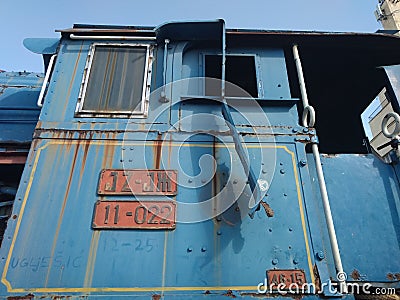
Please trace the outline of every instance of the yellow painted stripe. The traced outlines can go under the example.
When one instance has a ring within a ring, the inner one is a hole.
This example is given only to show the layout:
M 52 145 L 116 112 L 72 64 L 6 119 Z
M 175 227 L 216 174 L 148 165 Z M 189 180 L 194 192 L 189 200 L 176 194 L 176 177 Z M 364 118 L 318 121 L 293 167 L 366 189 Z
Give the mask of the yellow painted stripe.
M 306 225 L 304 212 L 303 203 L 301 195 L 301 191 L 300 187 L 299 180 L 296 163 L 295 162 L 295 155 L 292 151 L 286 150 L 291 154 L 292 158 L 293 168 L 294 172 L 297 191 L 299 205 L 301 220 L 306 249 L 309 269 L 312 283 L 315 284 L 315 278 L 314 276 L 312 262 L 311 257 L 311 253 L 308 241 L 308 237 Z
M 12 291 L 12 287 L 10 282 L 6 278 L 6 277 L 11 259 L 15 244 L 16 240 L 20 227 L 24 213 L 27 201 L 28 196 L 32 186 L 32 184 L 37 166 L 40 155 L 40 153 L 48 144 L 38 148 L 36 152 L 36 156 L 32 167 L 32 171 L 29 180 L 20 210 L 19 215 L 11 243 L 9 252 L 7 257 L 2 275 L 1 282 L 7 287 L 7 291 Z

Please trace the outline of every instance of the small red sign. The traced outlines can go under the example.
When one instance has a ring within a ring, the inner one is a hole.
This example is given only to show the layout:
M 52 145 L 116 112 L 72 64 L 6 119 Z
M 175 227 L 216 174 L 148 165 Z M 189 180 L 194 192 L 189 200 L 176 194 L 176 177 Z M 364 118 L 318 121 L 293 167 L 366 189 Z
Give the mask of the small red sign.
M 98 194 L 103 195 L 176 195 L 177 191 L 177 172 L 174 170 L 128 170 L 106 169 L 101 171 L 98 189 Z
M 95 205 L 92 227 L 94 229 L 174 229 L 176 225 L 176 203 L 172 201 L 97 201 Z
M 267 271 L 268 283 L 269 289 L 275 290 L 274 289 L 286 290 L 296 288 L 300 288 L 306 283 L 306 279 L 305 274 L 303 270 L 277 270 L 275 269 Z

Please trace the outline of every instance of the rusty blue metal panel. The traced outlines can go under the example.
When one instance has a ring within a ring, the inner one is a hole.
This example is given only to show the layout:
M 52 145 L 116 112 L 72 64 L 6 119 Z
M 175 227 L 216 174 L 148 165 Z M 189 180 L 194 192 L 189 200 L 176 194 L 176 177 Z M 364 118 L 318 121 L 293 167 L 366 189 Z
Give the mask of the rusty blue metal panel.
M 344 267 L 350 281 L 364 281 L 385 282 L 389 287 L 392 283 L 398 289 L 398 281 L 394 278 L 400 267 L 399 228 L 399 182 L 391 165 L 385 164 L 372 155 L 341 154 L 343 155 L 322 155 L 321 159 L 324 171 L 331 204 L 332 212 Z M 310 160 L 312 177 L 314 182 L 315 177 L 312 157 Z
M 202 218 L 201 211 L 187 209 L 181 204 L 188 203 L 197 205 L 209 199 L 226 185 L 244 179 L 238 158 L 231 161 L 234 149 L 232 141 L 226 145 L 214 141 L 212 137 L 199 135 L 186 141 L 175 134 L 174 140 L 158 145 L 156 141 L 140 142 L 100 140 L 77 140 L 43 139 L 35 144 L 30 154 L 28 167 L 25 171 L 13 213 L 15 217 L 10 219 L 1 254 L 4 259 L 2 282 L 10 293 L 32 293 L 36 295 L 47 293 L 106 295 L 110 296 L 125 292 L 137 297 L 144 293 L 162 292 L 167 295 L 191 293 L 201 295 L 208 291 L 221 294 L 234 290 L 238 293 L 255 293 L 257 284 L 264 281 L 266 269 L 304 269 L 308 282 L 314 282 L 312 248 L 308 230 L 294 144 L 262 144 L 261 148 L 276 149 L 280 168 L 273 180 L 267 201 L 275 213 L 272 218 L 262 208 L 252 220 L 247 216 L 246 197 L 232 204 L 229 209 L 213 218 L 193 223 L 180 222 L 174 231 L 92 231 L 91 226 L 94 205 L 97 200 L 122 200 L 122 196 L 100 196 L 96 194 L 99 175 L 102 168 L 166 168 L 179 170 L 179 192 L 176 196 L 178 219 Z M 205 155 L 216 157 L 216 177 L 212 180 L 214 173 L 201 169 L 200 158 Z M 263 160 L 257 146 L 249 149 L 253 161 Z M 217 206 L 225 199 L 216 197 L 213 203 Z M 268 173 L 275 171 L 272 166 L 265 166 Z M 210 217 L 213 212 L 209 211 L 203 216 Z M 226 180 L 233 175 L 233 181 Z
M 43 74 L 23 72 L 4 72 L 0 74 L 0 143 L 6 143 L 10 144 L 17 143 L 30 143 L 32 140 L 33 132 L 39 117 L 40 109 L 36 104 L 43 80 Z

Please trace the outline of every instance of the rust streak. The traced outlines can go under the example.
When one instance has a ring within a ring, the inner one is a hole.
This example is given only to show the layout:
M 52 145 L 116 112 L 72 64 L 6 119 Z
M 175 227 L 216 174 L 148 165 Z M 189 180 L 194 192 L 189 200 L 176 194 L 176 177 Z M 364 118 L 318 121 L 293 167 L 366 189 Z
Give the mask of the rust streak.
M 71 94 L 72 86 L 74 85 L 75 81 L 75 77 L 77 72 L 78 66 L 80 59 L 84 42 L 82 41 L 77 57 L 74 67 L 73 74 L 72 72 L 70 83 L 67 92 L 65 104 L 63 108 L 63 117 L 65 117 L 65 115 L 68 102 L 69 104 L 69 99 Z
M 236 298 L 236 297 L 231 290 L 228 290 L 227 292 L 222 295 L 225 296 L 232 298 Z
M 262 205 L 268 217 L 272 217 L 274 216 L 274 212 L 272 208 L 269 205 L 269 204 L 263 201 L 261 201 L 261 205 Z
M 79 144 L 77 144 L 75 150 L 71 168 L 69 174 L 69 176 L 63 201 L 60 214 L 59 215 L 56 230 L 53 241 L 51 252 L 49 265 L 46 277 L 45 286 L 47 286 L 50 274 L 52 267 L 53 259 L 58 238 L 64 213 L 70 190 L 74 171 L 78 154 L 79 150 Z
M 32 294 L 26 294 L 28 295 L 20 296 L 13 296 L 7 297 L 7 300 L 29 300 L 34 298 L 34 295 Z
M 157 139 L 154 143 L 153 150 L 154 154 L 154 168 L 156 169 L 160 169 L 161 157 L 162 147 L 163 141 L 161 140 L 162 138 L 162 134 L 158 134 Z

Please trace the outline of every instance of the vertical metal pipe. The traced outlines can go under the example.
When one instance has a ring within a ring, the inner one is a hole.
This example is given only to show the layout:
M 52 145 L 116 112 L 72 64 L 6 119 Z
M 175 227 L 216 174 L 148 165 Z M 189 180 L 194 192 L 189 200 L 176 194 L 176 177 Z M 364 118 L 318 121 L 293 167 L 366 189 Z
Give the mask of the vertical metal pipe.
M 347 292 L 346 283 L 345 285 L 346 276 L 344 272 L 335 230 L 326 185 L 321 162 L 320 159 L 320 155 L 317 143 L 312 143 L 312 149 L 315 162 L 316 168 L 320 191 L 322 199 L 325 217 L 327 225 L 330 242 L 336 270 L 337 274 L 336 275 L 340 283 L 340 290 L 343 294 Z M 296 65 L 296 67 L 299 79 L 299 83 L 302 97 L 303 107 L 309 106 L 308 98 L 306 90 L 303 72 L 300 58 L 297 45 L 293 45 L 293 53 Z M 307 126 L 307 120 L 303 120 L 303 126 Z
M 221 97 L 222 101 L 225 101 L 225 79 L 226 61 L 226 37 L 225 26 L 225 22 L 223 22 L 222 25 L 222 57 L 221 84 Z
M 164 53 L 163 58 L 163 87 L 161 92 L 161 96 L 162 102 L 168 102 L 166 95 L 166 86 L 167 68 L 167 61 L 168 49 L 168 45 L 170 41 L 169 39 L 165 39 Z
M 168 47 L 168 45 L 170 41 L 169 39 L 165 39 L 164 51 L 163 64 L 163 85 L 167 84 L 166 83 L 166 77 L 167 63 Z
M 304 76 L 300 58 L 299 56 L 298 47 L 297 45 L 293 45 L 293 53 L 297 71 L 300 88 L 302 97 L 303 107 L 309 106 L 308 97 L 305 85 Z

